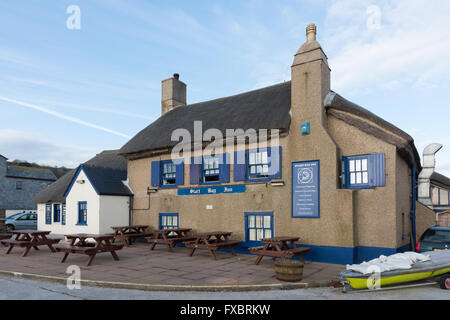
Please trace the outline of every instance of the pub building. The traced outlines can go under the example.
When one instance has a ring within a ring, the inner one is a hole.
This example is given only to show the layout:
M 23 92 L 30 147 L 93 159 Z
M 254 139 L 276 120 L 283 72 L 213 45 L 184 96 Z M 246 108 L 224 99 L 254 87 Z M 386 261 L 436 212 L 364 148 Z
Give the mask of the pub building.
M 368 110 L 349 101 L 330 89 L 330 70 L 325 53 L 316 38 L 316 25 L 309 25 L 306 32 L 307 40 L 296 53 L 291 68 L 291 81 L 232 96 L 190 105 L 186 105 L 186 84 L 181 81 L 178 74 L 162 82 L 162 115 L 123 146 L 118 152 L 128 160 L 128 185 L 132 191 L 132 224 L 149 225 L 153 228 L 188 227 L 195 232 L 232 231 L 232 239 L 241 241 L 238 252 L 249 253 L 248 248 L 260 245 L 259 239 L 276 236 L 300 236 L 299 246 L 311 247 L 311 251 L 304 256 L 305 260 L 341 264 L 357 263 L 383 255 L 410 250 L 425 229 L 434 223 L 435 215 L 433 211 L 417 201 L 416 183 L 421 167 L 420 158 L 411 136 Z M 244 139 L 245 143 L 232 150 L 223 147 L 223 153 L 204 156 L 183 153 L 176 159 L 171 154 L 180 141 L 172 138 L 173 131 L 181 129 L 195 137 L 194 123 L 201 124 L 203 134 L 210 129 L 218 129 L 225 137 L 218 143 L 225 146 L 227 128 L 243 133 L 265 129 L 269 138 L 276 132 L 278 139 L 269 139 L 266 146 L 259 145 L 251 139 L 237 135 L 233 142 Z M 241 156 L 242 161 L 234 161 Z

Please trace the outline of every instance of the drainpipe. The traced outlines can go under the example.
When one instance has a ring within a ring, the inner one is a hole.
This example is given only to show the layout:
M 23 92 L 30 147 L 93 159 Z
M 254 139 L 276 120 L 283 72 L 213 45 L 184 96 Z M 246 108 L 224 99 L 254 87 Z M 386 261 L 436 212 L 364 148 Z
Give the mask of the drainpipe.
M 416 209 L 417 193 L 416 172 L 416 165 L 413 165 L 412 168 L 412 176 L 411 174 L 412 180 L 411 178 L 412 184 L 412 191 L 411 189 L 412 195 L 412 205 L 410 214 L 411 214 L 412 231 L 413 247 L 411 250 L 414 250 L 416 246 Z
M 434 143 L 429 145 L 424 149 L 423 154 L 423 168 L 419 175 L 418 184 L 418 201 L 431 208 L 432 208 L 431 194 L 430 181 L 431 175 L 433 174 L 435 167 L 435 154 L 444 146 L 438 143 Z

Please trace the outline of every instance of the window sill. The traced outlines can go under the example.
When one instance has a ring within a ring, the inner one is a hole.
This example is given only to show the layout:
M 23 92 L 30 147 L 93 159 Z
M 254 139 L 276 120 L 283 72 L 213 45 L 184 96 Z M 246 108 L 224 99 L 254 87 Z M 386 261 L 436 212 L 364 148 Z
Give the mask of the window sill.
M 180 185 L 160 185 L 159 188 L 162 189 L 174 189 L 179 187 L 183 187 Z
M 359 189 L 375 189 L 375 187 L 368 185 L 352 185 L 354 186 L 350 185 L 352 186 L 348 186 L 345 188 L 344 189 L 356 190 Z
M 87 226 L 87 223 L 77 223 L 76 226 Z

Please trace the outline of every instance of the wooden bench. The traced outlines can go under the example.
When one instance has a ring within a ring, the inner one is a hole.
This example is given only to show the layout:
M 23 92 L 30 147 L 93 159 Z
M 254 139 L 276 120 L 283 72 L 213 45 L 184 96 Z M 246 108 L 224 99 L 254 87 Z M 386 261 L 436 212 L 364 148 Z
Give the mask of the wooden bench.
M 13 238 L 1 240 L 2 245 L 9 246 L 7 253 L 8 255 L 14 247 L 26 248 L 26 249 L 23 255 L 25 257 L 29 252 L 31 248 L 38 250 L 38 246 L 48 246 L 51 251 L 56 252 L 53 246 L 53 244 L 59 243 L 59 239 L 50 239 L 45 236 L 51 232 L 47 231 L 26 230 L 12 231 L 16 236 L 14 239 Z
M 224 249 L 229 249 L 234 257 L 236 254 L 232 248 L 240 244 L 240 241 L 234 240 L 228 240 L 228 238 L 231 234 L 231 232 L 213 232 L 211 233 L 205 233 L 196 235 L 195 241 L 191 241 L 185 242 L 185 246 L 191 249 L 189 256 L 193 255 L 196 249 L 207 249 L 210 254 L 214 260 L 217 260 L 215 253 L 217 250 Z
M 93 246 L 87 246 L 83 247 L 79 246 L 66 245 L 60 244 L 61 245 L 56 245 L 55 248 L 58 251 L 56 252 L 72 253 L 85 254 L 90 255 L 95 254 L 97 253 L 97 249 L 93 248 Z M 62 262 L 65 262 L 66 257 L 68 256 L 65 256 Z
M 114 237 L 113 244 L 117 238 L 118 239 L 123 240 L 124 244 L 128 247 L 128 246 L 133 244 L 138 238 L 145 238 L 150 237 L 154 234 L 153 233 L 144 231 L 149 227 L 146 225 L 138 225 L 134 226 L 130 226 L 112 227 L 114 231 Z
M 192 236 L 186 234 L 192 230 L 189 228 L 177 228 L 173 229 L 167 229 L 155 230 L 154 233 L 155 235 L 151 237 L 146 237 L 147 242 L 152 244 L 150 250 L 154 250 L 157 244 L 166 244 L 170 252 L 173 252 L 173 248 L 178 244 L 187 242 L 195 240 L 196 238 Z
M 10 234 L 0 234 L 0 241 L 2 240 L 6 240 L 11 238 L 12 235 Z M 3 244 L 3 246 L 7 247 L 8 246 L 7 244 Z
M 280 258 L 287 258 L 298 257 L 300 261 L 304 262 L 303 258 L 301 257 L 303 253 L 308 253 L 311 249 L 312 248 L 300 247 L 294 249 L 284 250 L 281 252 L 273 250 L 265 250 L 264 247 L 252 247 L 254 248 L 249 248 L 250 252 L 257 255 L 264 256 L 270 256 L 275 258 L 279 257 Z
M 264 246 L 248 248 L 252 254 L 258 255 L 255 264 L 259 264 L 264 256 L 270 256 L 274 261 L 277 257 L 283 259 L 297 257 L 300 261 L 304 262 L 304 259 L 302 258 L 302 254 L 307 253 L 311 250 L 311 248 L 305 247 L 296 247 L 294 243 L 300 239 L 297 237 L 273 237 L 275 238 L 261 239 L 261 241 L 266 244 Z
M 55 246 L 56 251 L 65 253 L 61 263 L 64 263 L 70 253 L 75 254 L 84 254 L 89 256 L 87 266 L 90 266 L 97 253 L 110 252 L 114 260 L 120 260 L 115 251 L 120 250 L 125 246 L 121 244 L 113 244 L 110 242 L 114 239 L 114 235 L 102 235 L 80 234 L 75 235 L 66 235 L 66 238 L 71 241 L 70 244 L 61 244 Z M 93 239 L 96 243 L 89 242 L 88 243 L 87 239 Z

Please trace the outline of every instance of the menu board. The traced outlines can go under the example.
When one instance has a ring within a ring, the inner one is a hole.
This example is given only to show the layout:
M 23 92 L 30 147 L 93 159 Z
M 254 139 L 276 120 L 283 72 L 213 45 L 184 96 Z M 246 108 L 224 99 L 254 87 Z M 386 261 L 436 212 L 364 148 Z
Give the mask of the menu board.
M 320 218 L 320 176 L 319 174 L 320 164 L 319 160 L 312 161 L 292 162 L 292 217 L 297 218 Z

